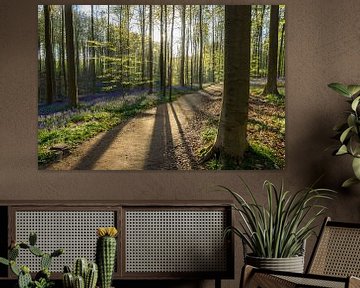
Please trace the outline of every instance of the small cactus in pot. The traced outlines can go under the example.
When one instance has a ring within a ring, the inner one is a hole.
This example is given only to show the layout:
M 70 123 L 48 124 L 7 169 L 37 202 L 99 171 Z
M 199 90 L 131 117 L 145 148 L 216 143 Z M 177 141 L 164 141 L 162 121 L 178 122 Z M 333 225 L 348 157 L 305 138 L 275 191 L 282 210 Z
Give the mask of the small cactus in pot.
M 100 288 L 111 288 L 112 277 L 114 270 L 115 261 L 116 255 L 116 248 L 117 244 L 116 237 L 118 233 L 117 229 L 114 227 L 102 227 L 97 229 L 97 235 L 98 235 L 96 251 L 96 259 L 99 270 L 99 284 Z
M 97 283 L 98 275 L 98 271 L 97 264 L 92 262 L 88 263 L 88 261 L 84 258 L 80 258 L 75 261 L 74 266 L 74 271 L 72 274 L 70 267 L 66 266 L 64 267 L 63 280 L 63 288 L 95 288 Z

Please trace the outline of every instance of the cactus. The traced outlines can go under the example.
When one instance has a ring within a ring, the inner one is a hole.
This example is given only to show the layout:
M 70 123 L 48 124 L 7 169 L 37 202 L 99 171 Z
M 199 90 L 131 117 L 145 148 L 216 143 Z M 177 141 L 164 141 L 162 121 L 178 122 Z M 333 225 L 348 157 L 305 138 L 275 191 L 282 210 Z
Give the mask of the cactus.
M 0 263 L 6 265 L 7 267 L 10 263 L 8 259 L 1 257 L 0 258 Z
M 34 255 L 38 257 L 42 257 L 44 253 L 37 247 L 35 246 L 31 246 L 28 248 L 30 252 Z
M 52 261 L 52 258 L 50 254 L 44 253 L 42 257 L 41 258 L 41 264 L 40 262 L 41 269 L 45 269 L 45 268 L 49 269 Z
M 98 277 L 98 267 L 96 263 L 89 263 L 85 278 L 85 288 L 95 288 L 96 286 L 97 281 Z
M 77 281 L 77 285 L 84 288 L 95 288 L 97 283 L 98 275 L 98 269 L 96 263 L 92 263 L 86 264 L 88 263 L 87 259 L 83 258 L 77 258 L 74 264 L 74 273 L 71 273 L 71 270 L 69 266 L 64 266 L 63 280 L 63 284 L 64 288 L 79 288 L 75 286 L 75 281 Z M 82 281 L 80 279 L 81 277 Z
M 19 267 L 17 266 L 15 261 L 13 260 L 12 260 L 9 262 L 10 266 L 10 267 L 13 273 L 17 276 L 19 276 L 20 272 L 21 272 Z
M 62 278 L 63 282 L 63 287 L 66 288 L 73 288 L 74 286 L 74 277 L 72 273 L 68 272 L 66 273 L 64 273 Z
M 15 241 L 11 241 L 11 244 L 8 253 L 8 259 L 0 257 L 0 263 L 10 266 L 10 268 L 15 275 L 18 276 L 18 284 L 19 288 L 40 287 L 47 285 L 49 285 L 45 287 L 50 287 L 51 284 L 50 279 L 50 273 L 49 268 L 53 257 L 57 257 L 64 253 L 62 249 L 55 250 L 52 254 L 45 253 L 35 246 L 37 237 L 35 233 L 31 233 L 29 237 L 29 244 L 23 242 L 17 243 Z M 35 275 L 35 281 L 32 280 L 29 267 L 25 266 L 19 267 L 16 262 L 20 249 L 28 250 L 29 252 L 38 257 L 41 257 L 41 264 L 40 262 L 41 270 Z
M 19 246 L 16 245 L 16 246 L 8 251 L 8 254 L 9 260 L 13 260 L 15 261 L 19 254 Z
M 32 279 L 30 274 L 29 271 L 28 266 L 27 268 L 28 272 L 22 271 L 26 269 L 24 269 L 20 272 L 18 280 L 18 284 L 19 288 L 28 288 L 32 282 Z
M 75 261 L 74 272 L 74 274 L 77 276 L 81 276 L 84 280 L 85 278 L 86 272 L 88 264 L 87 261 L 88 260 L 84 258 L 80 258 Z
M 96 259 L 99 271 L 99 282 L 101 288 L 110 288 L 111 286 L 112 276 L 114 269 L 116 254 L 116 238 L 117 232 L 116 228 L 112 227 L 108 227 L 106 228 L 98 228 L 97 233 L 99 237 L 97 240 L 96 255 Z
M 85 285 L 84 280 L 82 276 L 77 275 L 74 277 L 73 286 L 75 288 L 85 288 Z
M 31 246 L 35 246 L 37 241 L 37 237 L 36 233 L 32 232 L 31 232 L 29 236 L 29 243 Z

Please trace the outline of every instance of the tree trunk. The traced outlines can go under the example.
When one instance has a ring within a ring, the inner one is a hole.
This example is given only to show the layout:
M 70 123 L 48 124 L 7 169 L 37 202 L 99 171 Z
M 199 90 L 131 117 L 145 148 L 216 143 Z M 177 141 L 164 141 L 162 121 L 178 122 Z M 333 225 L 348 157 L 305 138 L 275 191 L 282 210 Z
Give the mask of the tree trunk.
M 165 84 L 164 77 L 164 39 L 163 35 L 164 31 L 163 14 L 163 5 L 160 5 L 160 48 L 159 63 L 160 81 L 160 87 L 161 95 L 162 95 L 164 88 Z
M 190 25 L 189 29 L 191 37 L 190 42 L 191 53 L 190 62 L 190 84 L 191 90 L 193 87 L 193 60 L 194 56 L 193 51 L 193 41 L 194 37 L 192 27 L 192 5 L 190 5 L 189 9 L 189 13 Z
M 216 82 L 215 75 L 215 7 L 213 4 L 212 9 L 212 74 L 211 72 L 212 78 L 212 83 L 214 83 Z
M 225 43 L 224 92 L 219 126 L 216 140 L 214 146 L 204 158 L 208 158 L 216 153 L 220 158 L 225 169 L 233 168 L 240 163 L 248 146 L 247 141 L 247 128 L 248 112 L 250 72 L 250 42 L 251 20 L 251 6 L 247 5 L 234 5 L 236 6 L 227 5 L 225 8 Z
M 263 92 L 263 95 L 273 94 L 275 95 L 279 95 L 277 88 L 277 64 L 278 42 L 278 37 L 279 15 L 279 5 L 271 5 L 270 21 L 269 44 L 268 64 L 267 83 Z
M 171 26 L 170 43 L 170 52 L 169 71 L 169 98 L 171 101 L 172 91 L 172 83 L 173 61 L 173 37 L 174 27 L 175 9 L 175 5 L 172 5 L 172 22 Z M 184 42 L 183 39 L 182 41 Z
M 91 5 L 91 40 L 92 42 L 90 50 L 91 52 L 90 66 L 91 80 L 92 88 L 92 92 L 95 93 L 96 89 L 96 78 L 95 61 L 96 63 L 95 56 L 95 45 L 94 40 L 95 42 L 94 23 L 94 12 L 93 5 Z
M 65 17 L 66 37 L 66 41 L 67 63 L 68 85 L 68 94 L 70 106 L 73 107 L 79 106 L 78 105 L 77 78 L 76 71 L 75 59 L 74 36 L 73 17 L 72 10 L 72 5 L 65 5 Z
M 168 51 L 167 46 L 167 9 L 167 5 L 164 5 L 164 29 L 165 27 L 164 34 L 164 38 L 165 36 L 164 43 L 164 63 L 163 67 L 164 71 L 163 73 L 164 79 L 164 83 L 163 90 L 162 94 L 165 99 L 166 94 L 166 90 L 167 70 L 167 55 Z
M 55 79 L 54 62 L 52 42 L 52 23 L 50 13 L 51 9 L 49 5 L 44 5 L 44 9 L 45 31 L 45 51 L 46 57 L 45 55 L 46 65 L 46 104 L 50 104 L 54 101 L 55 93 Z
M 184 74 L 185 60 L 185 27 L 186 9 L 186 5 L 182 5 L 181 24 L 181 52 L 180 73 L 180 86 L 185 86 Z
M 141 48 L 142 46 L 141 52 L 142 50 L 141 57 L 141 82 L 142 82 L 141 86 L 144 87 L 145 79 L 145 7 L 147 6 L 143 5 L 142 4 L 141 21 Z
M 283 75 L 284 58 L 284 40 L 285 26 L 285 22 L 282 26 L 280 42 L 279 58 L 278 71 L 278 77 L 282 77 L 284 74 Z
M 65 54 L 65 30 L 64 32 L 65 26 L 65 17 L 64 12 L 65 14 L 64 7 L 63 5 L 62 7 L 62 21 L 61 36 L 62 40 L 61 40 L 62 62 L 63 77 L 64 87 L 64 94 L 66 94 L 67 90 L 67 79 L 66 73 Z
M 266 6 L 262 5 L 260 7 L 262 6 L 260 21 L 258 28 L 258 60 L 257 75 L 261 77 L 262 75 L 261 71 L 260 70 L 263 66 L 263 49 L 262 43 L 263 27 L 263 23 L 265 11 L 265 7 Z
M 153 30 L 152 23 L 153 19 L 152 18 L 152 5 L 149 5 L 149 92 L 147 93 L 152 94 L 153 92 L 153 56 L 152 37 Z
M 128 5 L 126 5 L 127 27 L 127 51 L 127 70 L 126 68 L 127 74 L 127 81 L 130 82 L 130 6 Z
M 199 79 L 199 89 L 202 89 L 203 79 L 203 31 L 202 22 L 203 24 L 202 13 L 202 5 L 199 5 L 199 30 L 200 28 L 199 35 L 199 69 L 198 73 Z

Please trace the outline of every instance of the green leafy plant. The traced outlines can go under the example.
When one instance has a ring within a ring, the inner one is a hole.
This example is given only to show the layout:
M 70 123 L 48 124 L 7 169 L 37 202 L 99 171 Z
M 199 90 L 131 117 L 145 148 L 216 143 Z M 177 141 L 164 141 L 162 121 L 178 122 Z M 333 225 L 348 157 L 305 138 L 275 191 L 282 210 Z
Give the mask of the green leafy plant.
M 51 274 L 49 270 L 53 257 L 57 257 L 63 254 L 63 249 L 58 249 L 51 253 L 51 254 L 43 252 L 41 249 L 36 246 L 37 238 L 36 233 L 30 233 L 29 239 L 29 243 L 22 242 L 16 243 L 12 243 L 10 248 L 8 252 L 8 259 L 0 257 L 0 263 L 5 265 L 10 266 L 11 271 L 18 277 L 18 288 L 47 288 L 52 287 L 54 283 L 50 279 Z M 40 263 L 41 269 L 35 276 L 34 281 L 31 276 L 29 267 L 25 265 L 19 266 L 16 262 L 20 249 L 24 249 L 27 250 L 34 255 L 40 258 Z
M 279 189 L 269 181 L 264 181 L 264 188 L 267 193 L 267 205 L 266 207 L 258 203 L 253 193 L 248 186 L 244 183 L 245 189 L 247 193 L 251 198 L 251 202 L 246 201 L 241 195 L 226 187 L 219 186 L 227 191 L 235 198 L 236 202 L 232 207 L 238 212 L 240 216 L 239 228 L 233 226 L 226 229 L 226 233 L 232 232 L 243 240 L 243 243 L 248 246 L 252 252 L 252 256 L 258 257 L 275 258 L 286 258 L 301 255 L 304 243 L 314 231 L 315 226 L 314 221 L 325 212 L 326 207 L 318 204 L 318 200 L 325 199 L 332 199 L 332 195 L 334 191 L 326 189 L 305 188 L 293 194 L 289 191 L 285 191 L 283 183 Z
M 352 164 L 352 168 L 355 176 L 348 179 L 341 185 L 344 187 L 348 187 L 354 184 L 360 183 L 360 113 L 359 103 L 360 101 L 360 85 L 346 85 L 338 83 L 332 83 L 327 86 L 339 94 L 347 98 L 347 102 L 350 104 L 351 108 L 348 112 L 348 116 L 346 122 L 336 126 L 334 129 L 338 134 L 338 137 L 340 141 L 340 147 L 338 147 L 334 153 L 336 156 L 349 154 L 353 157 Z

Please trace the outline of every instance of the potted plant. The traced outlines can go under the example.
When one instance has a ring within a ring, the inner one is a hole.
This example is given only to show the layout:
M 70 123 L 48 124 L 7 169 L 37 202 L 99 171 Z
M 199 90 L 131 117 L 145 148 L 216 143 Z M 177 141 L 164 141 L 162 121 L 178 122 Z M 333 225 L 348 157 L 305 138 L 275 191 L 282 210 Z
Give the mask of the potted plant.
M 36 244 L 37 240 L 37 235 L 34 233 L 30 233 L 29 239 L 29 243 L 22 242 L 16 243 L 12 243 L 9 249 L 8 254 L 8 259 L 0 257 L 0 263 L 5 265 L 10 266 L 11 271 L 18 277 L 18 288 L 49 288 L 55 285 L 50 279 L 50 266 L 54 257 L 57 257 L 63 254 L 63 249 L 58 249 L 50 253 L 46 253 L 41 250 Z M 40 266 L 41 270 L 36 274 L 34 280 L 29 272 L 31 272 L 29 267 L 25 265 L 20 266 L 16 261 L 19 255 L 20 249 L 28 250 L 33 255 L 40 258 Z
M 351 108 L 347 113 L 348 114 L 346 122 L 336 126 L 334 129 L 338 134 L 337 136 L 340 142 L 340 146 L 334 151 L 334 155 L 344 155 L 348 154 L 353 158 L 352 163 L 352 168 L 355 175 L 343 182 L 342 187 L 346 187 L 350 186 L 354 184 L 360 183 L 360 110 L 359 106 L 360 98 L 360 85 L 346 85 L 338 83 L 332 83 L 328 85 L 328 86 L 339 94 L 347 98 L 347 102 L 350 104 Z
M 318 200 L 325 199 L 331 199 L 331 195 L 334 191 L 326 189 L 305 188 L 295 193 L 290 193 L 290 191 L 285 191 L 283 183 L 279 189 L 269 181 L 265 181 L 264 185 L 267 195 L 267 201 L 266 206 L 261 205 L 256 199 L 248 186 L 244 182 L 247 193 L 250 197 L 252 201 L 246 201 L 241 195 L 226 187 L 220 186 L 230 193 L 235 199 L 236 203 L 232 206 L 240 215 L 239 227 L 229 227 L 225 233 L 232 232 L 241 238 L 244 246 L 244 253 L 245 263 L 253 266 L 272 270 L 296 272 L 302 273 L 304 268 L 304 250 L 305 242 L 314 231 L 315 226 L 314 221 L 325 212 L 326 207 L 318 204 Z M 250 253 L 245 252 L 250 249 Z

